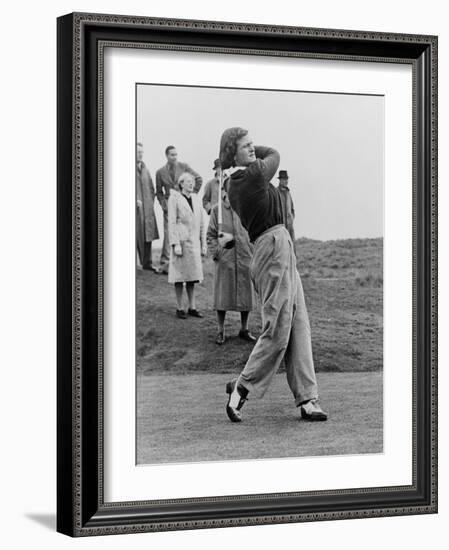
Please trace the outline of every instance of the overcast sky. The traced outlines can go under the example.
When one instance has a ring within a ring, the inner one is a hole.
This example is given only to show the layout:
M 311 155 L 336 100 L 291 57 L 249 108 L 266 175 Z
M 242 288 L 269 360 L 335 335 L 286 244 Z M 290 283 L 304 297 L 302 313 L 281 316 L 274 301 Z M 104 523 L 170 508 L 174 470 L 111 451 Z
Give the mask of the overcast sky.
M 344 238 L 383 236 L 384 126 L 384 97 L 377 96 L 281 91 L 245 90 L 153 85 L 137 85 L 137 140 L 144 143 L 144 159 L 155 182 L 155 171 L 166 163 L 164 151 L 167 144 L 176 146 L 179 160 L 187 162 L 203 177 L 204 183 L 213 177 L 213 161 L 218 155 L 220 138 L 224 129 L 233 126 L 241 126 L 247 129 L 256 144 L 271 146 L 280 152 L 281 159 L 280 168 L 288 171 L 290 179 L 289 185 L 296 209 L 295 230 L 297 238 L 303 236 L 322 240 Z M 161 210 L 158 203 L 155 207 L 161 236 L 163 228 Z M 271 181 L 277 185 L 277 176 Z

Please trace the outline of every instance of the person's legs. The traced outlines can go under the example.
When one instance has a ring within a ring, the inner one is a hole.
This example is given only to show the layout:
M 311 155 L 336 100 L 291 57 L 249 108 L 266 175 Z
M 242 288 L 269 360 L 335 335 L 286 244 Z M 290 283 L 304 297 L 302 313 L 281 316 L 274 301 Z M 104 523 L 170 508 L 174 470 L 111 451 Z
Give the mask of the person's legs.
M 142 242 L 137 241 L 137 257 L 138 267 L 142 268 L 143 267 L 144 253 L 144 246 Z
M 182 304 L 183 288 L 183 284 L 182 282 L 178 282 L 174 284 L 177 304 L 177 308 L 178 310 L 182 310 L 183 308 Z
M 291 241 L 286 231 L 276 230 L 265 234 L 263 242 L 257 242 L 251 269 L 254 284 L 262 303 L 262 332 L 239 378 L 228 383 L 226 390 L 229 395 L 226 411 L 232 422 L 241 422 L 240 410 L 248 392 L 254 393 L 255 397 L 262 397 L 267 389 L 284 356 L 286 360 L 288 381 L 295 397 L 296 404 L 301 406 L 301 415 L 308 420 L 327 420 L 327 413 L 324 413 L 315 399 L 318 395 L 311 348 L 310 328 L 301 285 Z M 268 235 L 274 238 L 271 245 Z
M 136 237 L 138 254 L 139 258 L 139 262 L 141 267 L 143 266 L 144 258 L 144 247 L 145 241 L 144 222 L 142 208 L 137 208 L 136 217 L 137 217 L 136 230 Z
M 242 311 L 241 314 L 241 331 L 247 331 L 248 329 L 248 325 L 249 311 Z
M 257 397 L 262 397 L 266 391 L 274 375 L 277 371 L 287 348 L 294 315 L 295 287 L 289 263 L 290 248 L 288 234 L 284 227 L 280 227 L 261 236 L 256 243 L 251 269 L 254 285 L 261 301 L 262 331 L 243 370 L 238 379 L 238 383 Z
M 301 280 L 296 267 L 296 258 L 293 248 L 293 243 L 291 243 L 291 261 L 292 279 L 296 281 L 295 302 L 295 312 L 288 345 L 285 355 L 285 360 L 288 383 L 294 396 L 296 406 L 300 406 L 302 418 L 313 421 L 326 421 L 328 416 L 321 408 L 318 401 L 318 389 L 313 360 L 310 325 Z
M 240 410 L 244 403 L 249 392 L 259 398 L 263 396 L 278 369 L 287 348 L 294 314 L 294 295 L 291 277 L 291 272 L 288 268 L 289 246 L 289 237 L 284 227 L 277 227 L 259 237 L 256 243 L 250 269 L 255 289 L 261 301 L 262 331 L 243 370 L 238 378 L 227 383 L 226 390 L 229 396 L 226 408 L 227 415 L 232 422 L 240 422 L 242 418 Z
M 318 391 L 313 359 L 310 326 L 309 319 L 304 298 L 303 289 L 299 275 L 297 272 L 297 285 L 295 310 L 295 316 L 285 357 L 288 384 L 295 398 L 295 402 L 297 406 L 306 401 L 318 397 Z
M 186 285 L 186 290 L 188 298 L 189 305 L 189 309 L 192 310 L 196 309 L 195 295 L 194 288 L 195 287 L 195 283 L 191 282 L 187 282 Z
M 161 270 L 164 272 L 168 272 L 168 267 L 170 255 L 170 249 L 168 231 L 168 210 L 165 210 L 163 220 L 164 232 L 163 243 L 161 252 L 160 263 Z
M 136 253 L 136 267 L 138 270 L 142 270 L 142 266 L 140 256 L 139 250 L 137 248 Z
M 142 263 L 142 267 L 147 270 L 152 268 L 152 243 L 150 240 L 149 242 L 145 242 L 144 247 L 144 255 Z
M 217 310 L 217 315 L 218 331 L 219 333 L 223 333 L 224 335 L 224 327 L 226 312 L 225 310 Z
M 240 338 L 249 342 L 253 342 L 254 343 L 257 339 L 250 333 L 248 329 L 248 325 L 249 311 L 242 311 L 241 314 L 241 328 L 239 332 L 239 336 Z
M 195 283 L 193 282 L 186 282 L 186 290 L 189 302 L 189 306 L 188 313 L 190 316 L 195 317 L 202 318 L 203 316 L 204 315 L 197 311 L 196 307 L 195 292 Z
M 225 310 L 217 310 L 217 315 L 218 331 L 217 335 L 216 340 L 215 339 L 216 344 L 220 345 L 224 344 L 225 340 L 225 332 L 224 327 L 226 312 Z

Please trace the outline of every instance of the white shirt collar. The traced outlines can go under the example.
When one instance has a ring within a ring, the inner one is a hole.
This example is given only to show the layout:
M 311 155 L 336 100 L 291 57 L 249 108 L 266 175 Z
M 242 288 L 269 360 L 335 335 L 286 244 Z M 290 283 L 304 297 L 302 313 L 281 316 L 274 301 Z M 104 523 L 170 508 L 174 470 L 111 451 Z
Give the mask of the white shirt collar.
M 240 170 L 246 170 L 247 167 L 243 166 L 234 166 L 236 167 L 232 167 L 227 170 L 228 175 L 230 176 L 234 173 Z

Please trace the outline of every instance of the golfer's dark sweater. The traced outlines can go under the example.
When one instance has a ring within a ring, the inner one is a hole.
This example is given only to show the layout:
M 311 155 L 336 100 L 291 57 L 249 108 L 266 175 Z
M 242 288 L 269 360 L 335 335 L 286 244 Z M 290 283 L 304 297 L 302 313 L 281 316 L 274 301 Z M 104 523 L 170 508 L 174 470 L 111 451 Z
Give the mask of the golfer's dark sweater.
M 256 160 L 244 169 L 236 171 L 231 175 L 228 195 L 231 206 L 238 215 L 244 228 L 248 231 L 251 242 L 255 241 L 259 235 L 274 225 L 283 223 L 282 210 L 278 191 L 270 182 L 278 168 L 280 160 L 279 152 L 271 148 L 258 146 L 255 148 Z

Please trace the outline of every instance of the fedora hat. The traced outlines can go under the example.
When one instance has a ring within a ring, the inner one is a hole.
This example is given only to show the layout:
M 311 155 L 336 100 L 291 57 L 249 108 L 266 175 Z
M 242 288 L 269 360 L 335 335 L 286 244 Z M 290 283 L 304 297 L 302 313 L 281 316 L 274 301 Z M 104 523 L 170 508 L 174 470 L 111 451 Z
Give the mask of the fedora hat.
M 216 159 L 214 162 L 213 170 L 218 170 L 220 167 L 220 159 Z
M 278 176 L 279 179 L 286 178 L 288 178 L 288 174 L 287 170 L 280 170 Z

